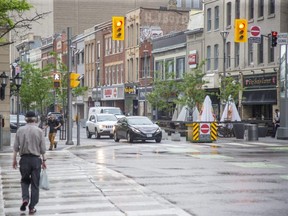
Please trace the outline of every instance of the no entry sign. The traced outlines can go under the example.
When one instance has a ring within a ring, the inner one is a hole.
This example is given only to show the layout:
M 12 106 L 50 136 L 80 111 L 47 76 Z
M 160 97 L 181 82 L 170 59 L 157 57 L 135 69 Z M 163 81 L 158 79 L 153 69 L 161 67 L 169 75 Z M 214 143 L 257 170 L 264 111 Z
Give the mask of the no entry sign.
M 204 124 L 201 124 L 200 129 L 201 134 L 206 134 L 210 133 L 210 125 L 206 123 L 202 123 Z
M 261 31 L 259 26 L 252 26 L 250 29 L 250 36 L 253 37 L 260 37 L 261 35 Z

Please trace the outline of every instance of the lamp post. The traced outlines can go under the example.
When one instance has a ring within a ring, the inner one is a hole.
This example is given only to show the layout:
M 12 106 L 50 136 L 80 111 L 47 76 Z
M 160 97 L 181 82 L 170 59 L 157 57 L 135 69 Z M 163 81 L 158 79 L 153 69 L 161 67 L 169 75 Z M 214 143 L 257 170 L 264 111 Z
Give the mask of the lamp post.
M 222 36 L 223 42 L 223 78 L 224 82 L 222 82 L 222 86 L 223 90 L 225 89 L 225 85 L 226 73 L 226 40 L 229 34 L 229 32 L 227 31 L 221 31 L 220 34 Z M 223 110 L 223 106 L 220 107 L 220 108 L 222 107 Z
M 8 79 L 9 77 L 5 74 L 7 73 L 3 72 L 2 73 L 0 76 L 1 87 L 0 88 L 1 88 L 0 91 L 0 99 L 3 100 L 5 99 L 5 88 L 7 85 Z
M 17 107 L 17 130 L 19 127 L 19 115 L 20 107 L 19 96 L 20 88 L 22 84 L 22 77 L 18 74 L 14 77 L 14 81 L 17 89 L 16 88 L 17 98 L 17 103 L 16 101 Z
M 148 50 L 144 50 L 143 53 L 144 51 L 144 75 L 145 79 L 144 82 L 145 92 L 144 107 L 144 116 L 147 116 L 147 97 L 146 99 L 147 93 L 147 58 Z

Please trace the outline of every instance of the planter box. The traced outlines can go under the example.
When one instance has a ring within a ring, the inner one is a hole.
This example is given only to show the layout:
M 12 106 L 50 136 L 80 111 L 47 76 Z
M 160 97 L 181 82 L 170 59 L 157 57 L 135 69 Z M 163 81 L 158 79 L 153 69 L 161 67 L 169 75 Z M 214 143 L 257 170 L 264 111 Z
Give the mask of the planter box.
M 244 126 L 246 124 L 242 123 L 233 123 L 233 131 L 236 138 L 237 139 L 244 139 L 244 129 L 245 131 Z

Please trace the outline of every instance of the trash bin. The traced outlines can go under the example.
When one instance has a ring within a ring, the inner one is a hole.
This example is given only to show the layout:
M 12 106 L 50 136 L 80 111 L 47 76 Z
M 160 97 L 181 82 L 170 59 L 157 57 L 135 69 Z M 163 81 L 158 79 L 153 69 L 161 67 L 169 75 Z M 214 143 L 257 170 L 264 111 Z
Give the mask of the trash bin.
M 258 141 L 258 125 L 256 124 L 245 124 L 245 128 L 244 137 L 246 141 Z

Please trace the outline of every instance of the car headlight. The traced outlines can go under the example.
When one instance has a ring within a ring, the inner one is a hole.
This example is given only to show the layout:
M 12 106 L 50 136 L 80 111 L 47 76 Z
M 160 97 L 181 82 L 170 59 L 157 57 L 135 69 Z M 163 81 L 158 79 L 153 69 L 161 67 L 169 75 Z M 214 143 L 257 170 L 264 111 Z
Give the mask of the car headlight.
M 106 127 L 103 125 L 99 125 L 100 130 L 101 129 L 104 129 Z
M 160 133 L 162 131 L 160 127 L 154 132 L 156 133 Z
M 137 133 L 141 133 L 142 132 L 138 129 L 131 127 L 133 128 L 131 128 L 133 132 Z

